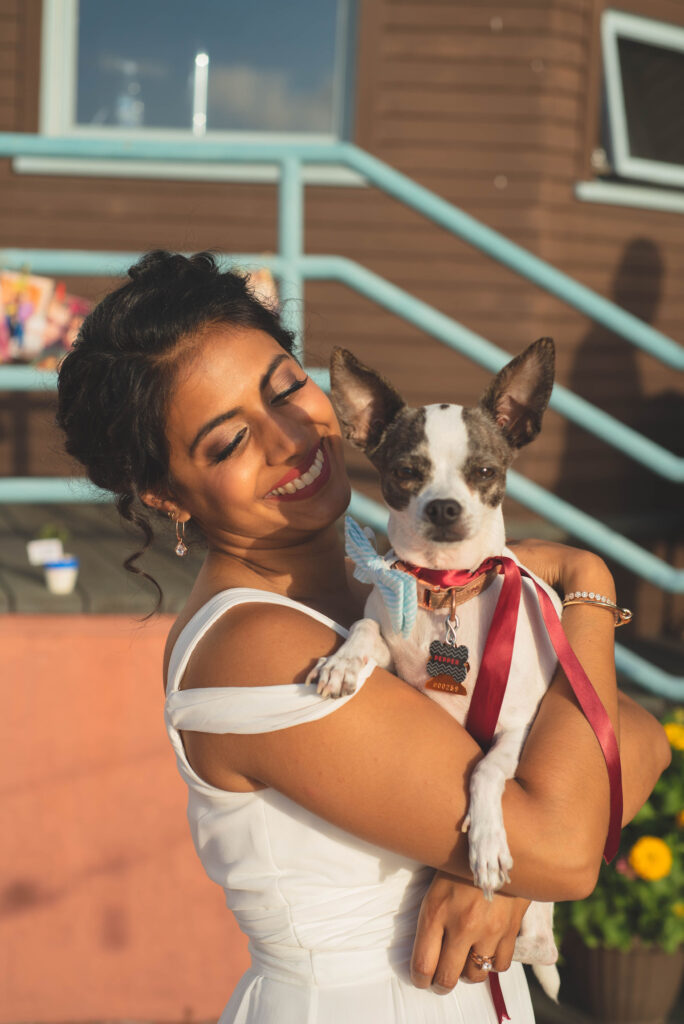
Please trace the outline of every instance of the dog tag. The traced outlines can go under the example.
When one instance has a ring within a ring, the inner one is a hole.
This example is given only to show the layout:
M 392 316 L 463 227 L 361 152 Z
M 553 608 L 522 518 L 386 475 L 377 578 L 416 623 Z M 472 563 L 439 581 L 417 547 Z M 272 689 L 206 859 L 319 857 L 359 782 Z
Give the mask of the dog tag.
M 469 652 L 465 645 L 456 643 L 456 635 L 455 631 L 458 625 L 458 617 L 452 622 L 447 615 L 446 624 L 446 636 L 445 641 L 434 640 L 430 645 L 426 669 L 430 679 L 425 683 L 426 688 L 462 695 L 467 695 L 467 690 L 463 684 L 470 667 L 468 661 Z

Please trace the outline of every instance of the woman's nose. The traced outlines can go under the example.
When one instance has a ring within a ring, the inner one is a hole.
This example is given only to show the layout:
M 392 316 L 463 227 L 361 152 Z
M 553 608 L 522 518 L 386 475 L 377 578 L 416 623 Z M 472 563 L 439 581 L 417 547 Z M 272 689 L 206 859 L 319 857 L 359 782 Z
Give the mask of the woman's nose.
M 307 429 L 306 425 L 293 417 L 275 414 L 266 417 L 262 427 L 264 451 L 267 461 L 273 465 L 281 464 L 290 461 L 296 462 L 297 458 L 307 453 L 312 443 L 312 428 Z

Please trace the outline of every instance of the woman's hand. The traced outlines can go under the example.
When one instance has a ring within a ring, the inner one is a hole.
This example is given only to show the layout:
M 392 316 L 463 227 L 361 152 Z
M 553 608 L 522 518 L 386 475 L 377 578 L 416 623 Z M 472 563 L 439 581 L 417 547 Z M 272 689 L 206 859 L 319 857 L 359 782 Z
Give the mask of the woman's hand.
M 496 971 L 505 971 L 510 965 L 522 918 L 529 904 L 528 900 L 497 894 L 488 902 L 482 892 L 471 884 L 438 871 L 422 902 L 411 962 L 411 979 L 417 988 L 432 988 L 443 995 L 452 990 L 461 976 L 470 981 L 479 982 L 486 980 L 488 973 L 477 966 L 469 954 L 471 950 L 480 956 L 491 957 Z

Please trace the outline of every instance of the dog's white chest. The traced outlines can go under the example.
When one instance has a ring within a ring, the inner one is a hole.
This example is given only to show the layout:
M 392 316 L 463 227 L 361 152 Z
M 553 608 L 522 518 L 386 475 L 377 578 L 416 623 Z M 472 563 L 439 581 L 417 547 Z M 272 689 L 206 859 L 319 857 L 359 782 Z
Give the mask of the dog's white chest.
M 447 610 L 427 611 L 419 608 L 414 629 L 407 639 L 392 633 L 386 620 L 381 623 L 382 631 L 392 655 L 396 672 L 407 682 L 426 693 L 461 723 L 465 721 L 490 631 L 491 623 L 504 580 L 499 575 L 485 591 L 476 598 L 456 607 L 457 623 L 454 637 L 455 643 L 466 648 L 469 668 L 463 683 L 467 693 L 463 694 L 427 687 L 430 677 L 427 666 L 431 643 L 447 639 Z M 531 581 L 523 580 L 515 641 L 506 691 L 497 729 L 519 728 L 530 721 L 550 681 L 556 662 L 556 658 L 541 617 L 538 600 Z M 372 612 L 375 616 L 379 610 L 376 605 Z M 496 636 L 489 641 L 496 645 Z

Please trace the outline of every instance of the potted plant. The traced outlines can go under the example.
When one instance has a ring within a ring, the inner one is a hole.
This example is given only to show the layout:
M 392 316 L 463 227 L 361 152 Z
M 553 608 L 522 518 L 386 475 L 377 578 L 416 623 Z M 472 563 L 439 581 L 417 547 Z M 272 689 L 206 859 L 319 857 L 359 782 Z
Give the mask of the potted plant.
M 637 1022 L 641 1024 L 663 1024 L 676 999 L 684 973 L 684 708 L 674 709 L 663 722 L 672 748 L 672 764 L 659 780 L 649 800 L 623 832 L 619 852 L 612 864 L 603 863 L 595 890 L 589 898 L 573 903 L 558 906 L 557 925 L 562 935 L 563 957 L 561 999 L 575 1004 L 603 1024 L 614 1022 Z

